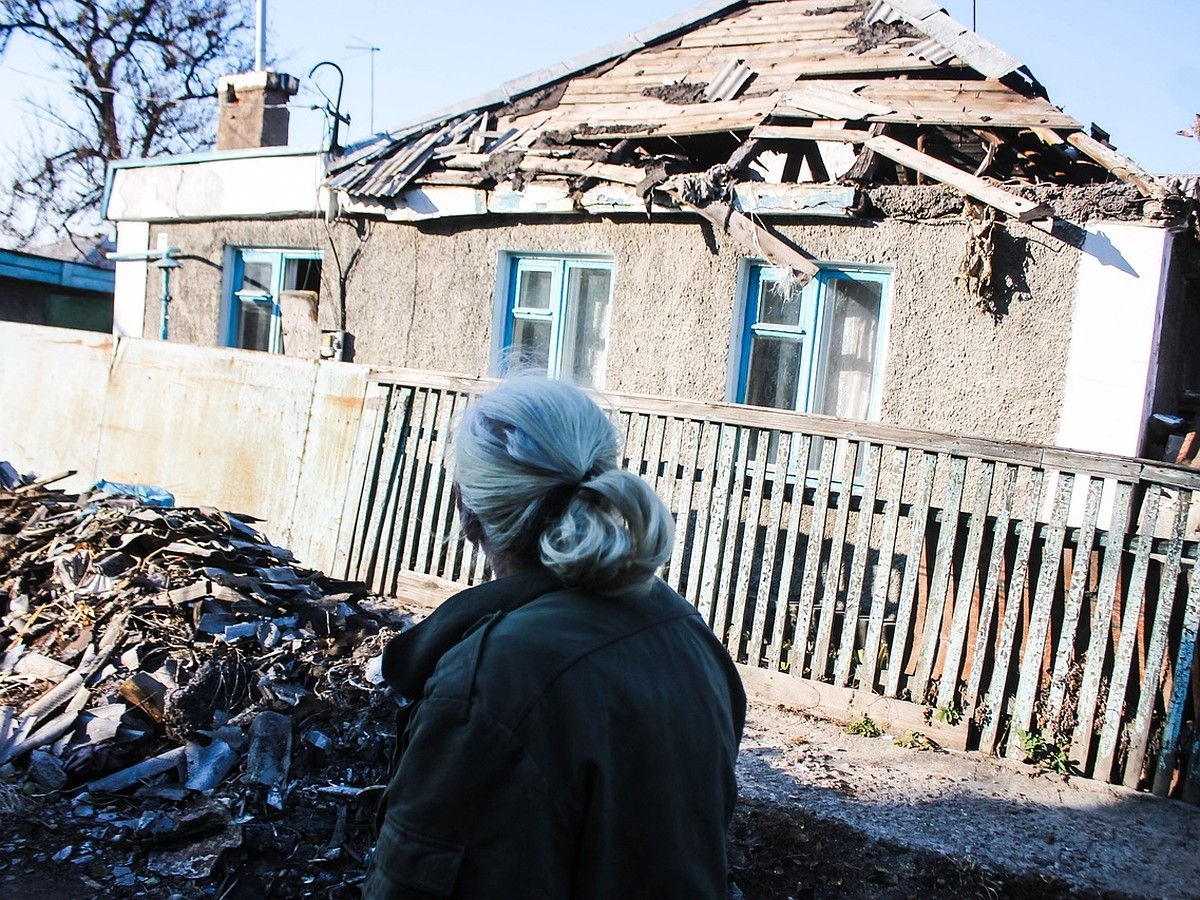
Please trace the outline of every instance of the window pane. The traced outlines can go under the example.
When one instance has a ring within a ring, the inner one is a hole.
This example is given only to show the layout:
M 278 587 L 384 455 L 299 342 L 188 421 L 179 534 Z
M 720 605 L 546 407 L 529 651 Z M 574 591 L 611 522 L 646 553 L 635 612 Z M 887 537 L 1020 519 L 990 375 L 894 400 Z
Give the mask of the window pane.
M 754 335 L 751 340 L 749 368 L 747 379 L 745 402 L 752 405 L 791 409 L 795 408 L 803 345 L 802 341 L 773 338 Z
M 846 418 L 865 420 L 869 417 L 876 361 L 882 286 L 879 282 L 863 282 L 846 279 L 832 279 L 826 285 L 827 323 L 824 359 L 824 375 L 819 404 L 815 411 Z
M 552 300 L 551 294 L 553 278 L 553 272 L 538 270 L 524 270 L 519 273 L 519 280 L 515 305 L 517 308 L 538 309 L 547 310 L 551 308 Z
M 569 272 L 569 299 L 575 304 L 571 342 L 572 357 L 565 368 L 568 375 L 578 383 L 588 386 L 598 387 L 601 383 L 606 352 L 609 299 L 611 291 L 611 270 L 572 267 Z
M 551 329 L 551 319 L 540 318 L 516 318 L 513 323 L 512 348 L 512 357 L 508 364 L 523 369 L 530 369 L 549 372 Z
M 238 331 L 238 346 L 245 349 L 269 351 L 273 322 L 273 304 L 265 302 L 243 300 L 239 302 Z
M 283 290 L 303 290 L 320 294 L 321 261 L 317 259 L 290 259 L 287 264 Z
M 762 324 L 798 326 L 800 321 L 802 290 L 792 290 L 790 282 L 777 279 L 764 274 L 761 279 L 758 317 L 757 321 Z
M 270 294 L 274 289 L 273 264 L 269 261 L 243 261 L 241 290 L 259 292 Z

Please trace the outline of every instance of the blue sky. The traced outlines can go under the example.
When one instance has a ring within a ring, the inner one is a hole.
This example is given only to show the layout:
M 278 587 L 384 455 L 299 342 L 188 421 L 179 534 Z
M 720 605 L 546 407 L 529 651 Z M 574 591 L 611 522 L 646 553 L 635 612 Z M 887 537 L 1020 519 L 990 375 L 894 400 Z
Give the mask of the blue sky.
M 606 0 L 602 2 L 507 0 L 485 2 L 395 3 L 337 0 L 337 22 L 322 22 L 325 0 L 269 0 L 273 47 L 287 71 L 303 76 L 322 58 L 338 62 L 347 74 L 343 103 L 352 115 L 351 137 L 365 137 L 370 116 L 370 53 L 346 45 L 376 45 L 374 119 L 376 129 L 394 126 L 491 89 L 506 81 L 603 45 L 694 6 L 691 0 Z M 1052 101 L 1086 124 L 1093 121 L 1110 132 L 1115 145 L 1151 171 L 1200 173 L 1200 141 L 1177 136 L 1200 111 L 1200 0 L 975 0 L 977 31 L 1026 64 L 1047 88 Z M 322 124 L 313 112 L 294 112 L 296 140 L 319 139 Z M 972 23 L 972 0 L 942 0 L 949 14 L 970 27 Z M 304 89 L 300 101 L 318 102 L 320 98 Z
M 305 77 L 313 65 L 326 59 L 340 64 L 346 75 L 342 107 L 351 114 L 350 140 L 365 137 L 372 119 L 376 130 L 398 125 L 489 90 L 504 82 L 600 46 L 692 7 L 692 0 L 605 0 L 601 2 L 510 0 L 427 3 L 361 0 L 268 0 L 269 55 L 277 59 L 277 68 L 305 79 L 293 109 L 292 144 L 317 145 L 323 136 L 323 117 L 307 107 L 324 102 Z M 1152 172 L 1200 172 L 1200 141 L 1177 136 L 1200 111 L 1200 56 L 1195 49 L 1200 30 L 1200 0 L 988 0 L 976 0 L 977 31 L 1025 63 L 1048 89 L 1051 100 L 1084 123 L 1095 122 L 1110 132 L 1116 146 Z M 36 124 L 27 108 L 13 102 L 18 95 L 61 96 L 62 88 L 39 77 L 39 64 L 31 48 L 16 42 L 0 65 L 0 108 L 25 124 Z M 949 14 L 971 26 L 972 0 L 942 0 Z M 373 111 L 370 84 L 370 52 L 350 47 L 377 45 Z M 331 95 L 337 90 L 332 70 L 324 69 L 317 77 Z M 0 144 L 6 146 L 25 127 L 3 129 Z

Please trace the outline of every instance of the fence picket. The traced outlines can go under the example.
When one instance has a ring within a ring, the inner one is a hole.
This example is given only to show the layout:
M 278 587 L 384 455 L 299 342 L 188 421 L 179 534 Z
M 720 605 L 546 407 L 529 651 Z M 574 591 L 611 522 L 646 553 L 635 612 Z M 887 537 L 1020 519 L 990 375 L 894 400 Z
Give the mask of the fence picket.
M 765 523 L 765 536 L 751 632 L 747 653 L 747 664 L 758 666 L 762 664 L 768 606 L 774 601 L 776 629 L 780 631 L 782 614 L 786 613 L 787 598 L 782 596 L 783 586 L 775 581 L 774 568 L 777 551 L 783 531 L 783 511 L 787 485 L 792 438 L 791 433 L 783 432 L 780 436 L 772 476 L 770 500 Z M 764 438 L 760 436 L 760 443 L 767 444 Z M 786 534 L 783 539 L 791 538 Z
M 414 569 L 425 574 L 438 574 L 439 548 L 443 547 L 449 535 L 449 511 L 452 507 L 445 456 L 457 394 L 447 391 L 440 404 L 440 411 L 434 433 L 431 437 L 431 450 L 428 468 L 432 488 L 426 492 L 427 513 L 424 517 L 425 526 L 421 528 Z
M 924 628 L 915 675 L 910 682 L 910 692 L 916 702 L 925 702 L 929 690 L 943 625 L 943 620 L 958 531 L 967 460 L 960 456 L 951 456 L 939 526 L 939 533 L 932 576 L 925 613 Z
M 913 454 L 898 447 L 893 449 L 891 470 L 895 473 L 890 486 L 885 492 L 885 511 L 872 592 L 867 636 L 864 649 L 864 659 L 858 682 L 858 688 L 874 692 L 879 670 L 882 664 L 881 659 L 884 623 L 892 578 L 892 562 L 895 556 L 899 521 L 906 476 Z
M 730 602 L 731 596 L 736 589 L 737 562 L 741 557 L 748 534 L 748 527 L 744 524 L 749 515 L 743 512 L 746 506 L 745 485 L 748 469 L 748 429 L 738 428 L 735 432 L 732 453 L 730 457 L 729 487 L 725 499 L 725 506 L 722 518 L 726 521 L 718 555 L 714 557 L 718 567 L 717 589 L 711 624 L 715 633 L 728 647 L 730 638 L 728 632 L 732 628 Z M 731 653 L 736 657 L 736 651 L 731 648 Z
M 693 497 L 696 507 L 694 527 L 689 544 L 690 552 L 689 568 L 685 595 L 697 608 L 701 608 L 700 578 L 709 528 L 712 524 L 709 514 L 716 479 L 699 481 L 698 499 L 693 483 Z M 704 473 L 715 472 L 720 428 L 718 423 L 706 421 L 701 423 L 703 444 L 698 449 L 698 465 L 688 476 L 690 481 L 702 477 Z
M 1005 717 L 1004 701 L 1008 694 L 1007 686 L 1021 610 L 1024 603 L 1025 584 L 1034 535 L 1037 529 L 1036 516 L 1041 504 L 1044 472 L 1034 469 L 1029 488 L 1027 512 L 1018 527 L 1019 535 L 1016 557 L 1005 594 L 1004 615 L 993 666 L 991 681 L 985 700 L 985 711 L 987 718 L 981 733 L 981 749 L 991 753 L 997 748 L 1001 725 Z
M 1075 649 L 1078 639 L 1078 629 L 1092 550 L 1095 541 L 1097 520 L 1105 482 L 1102 478 L 1091 477 L 1088 483 L 1084 513 L 1074 553 L 1074 563 L 1064 607 L 1058 647 L 1052 672 L 1047 700 L 1047 720 L 1058 723 L 1062 714 L 1070 671 L 1075 662 Z M 1054 735 L 1057 741 L 1069 735 Z
M 719 567 L 724 557 L 724 542 L 728 524 L 727 515 L 732 490 L 731 481 L 739 428 L 732 425 L 720 425 L 717 443 L 716 471 L 712 489 L 711 514 L 703 516 L 700 520 L 706 528 L 704 563 L 696 602 L 700 611 L 710 626 L 714 626 L 714 614 L 717 603 L 716 588 L 720 573 Z
M 803 504 L 804 486 L 804 476 L 797 474 L 792 490 L 792 497 L 788 512 L 787 526 L 781 538 L 784 547 L 776 601 L 777 608 L 768 661 L 771 672 L 781 671 L 783 645 L 787 638 L 792 580 Z M 789 473 L 801 471 L 800 466 L 807 466 L 812 440 L 806 435 L 797 433 L 792 435 L 785 471 L 785 480 L 791 477 Z M 789 658 L 789 671 L 795 668 L 791 665 L 796 661 L 794 645 Z M 800 661 L 802 667 L 803 650 L 802 646 Z
M 1157 699 L 1161 693 L 1161 678 L 1169 637 L 1169 627 L 1176 597 L 1178 576 L 1180 572 L 1184 537 L 1187 527 L 1191 503 L 1190 492 L 1182 492 L 1176 507 L 1176 513 L 1160 576 L 1159 594 L 1146 652 L 1145 666 L 1140 681 L 1140 696 L 1135 715 L 1128 729 L 1129 737 L 1123 782 L 1128 787 L 1136 787 L 1140 781 L 1150 732 L 1151 720 Z
M 950 636 L 936 699 L 937 706 L 943 709 L 956 708 L 961 663 L 965 653 L 970 613 L 973 609 L 977 575 L 993 482 L 995 462 L 985 460 L 980 466 L 978 487 L 972 511 L 968 515 L 968 529 L 962 567 L 955 596 Z
M 347 579 L 354 579 L 357 564 L 362 552 L 362 542 L 357 539 L 364 533 L 366 521 L 369 517 L 377 484 L 380 459 L 377 451 L 386 416 L 387 406 L 392 387 L 369 382 L 367 387 L 347 479 L 347 490 L 339 523 L 333 570 L 335 576 Z
M 820 616 L 811 665 L 811 678 L 825 680 L 828 671 L 832 632 L 839 597 L 843 560 L 850 509 L 853 499 L 854 473 L 857 467 L 859 443 L 839 440 L 837 453 L 843 457 L 843 465 L 838 490 L 837 509 L 833 531 L 829 535 L 830 550 L 824 574 Z
M 458 529 L 458 515 L 455 500 L 453 484 L 449 484 L 446 497 L 439 518 L 436 532 L 444 537 L 444 552 L 438 554 L 442 562 L 433 573 L 440 577 L 455 581 L 459 572 L 466 541 Z M 464 412 L 471 400 L 470 395 L 464 392 L 455 392 L 450 409 L 450 419 L 451 427 Z M 448 431 L 443 442 L 447 445 L 443 451 L 443 462 L 449 449 L 450 435 Z
M 693 420 L 686 420 L 680 427 L 679 464 L 674 467 L 668 483 L 671 487 L 670 509 L 675 521 L 675 534 L 671 557 L 668 563 L 665 578 L 672 587 L 680 592 L 684 592 L 683 555 L 689 543 L 689 536 L 695 530 L 690 513 L 703 423 Z
M 1145 596 L 1144 592 L 1152 550 L 1158 509 L 1162 489 L 1155 486 L 1149 489 L 1143 502 L 1143 511 L 1137 534 L 1134 565 L 1127 589 L 1119 642 L 1113 665 L 1096 763 L 1095 770 L 1105 781 L 1111 777 L 1122 723 L 1121 711 L 1126 701 L 1126 694 Z
M 984 675 L 992 649 L 991 637 L 994 618 L 998 607 L 1003 567 L 1013 510 L 1016 502 L 1016 490 L 1019 471 L 1017 467 L 999 463 L 999 474 L 1002 484 L 1000 505 L 996 514 L 991 532 L 992 538 L 987 575 L 980 601 L 978 623 L 969 677 L 963 699 L 962 711 L 971 713 L 982 712 L 981 702 Z
M 762 508 L 768 474 L 767 469 L 767 453 L 769 442 L 766 434 L 758 433 L 756 450 L 743 524 L 744 531 L 738 558 L 738 566 L 733 588 L 734 599 L 732 616 L 725 642 L 734 658 L 741 659 L 740 647 L 743 636 L 749 641 L 752 636 L 744 634 L 746 612 L 754 563 L 757 557 L 758 535 L 762 518 Z
M 411 568 L 415 534 L 420 527 L 422 506 L 422 490 L 426 480 L 423 476 L 428 436 L 432 427 L 429 423 L 431 408 L 435 411 L 442 393 L 422 388 L 415 399 L 404 451 L 405 461 L 397 494 L 399 506 L 395 515 L 400 524 L 400 532 L 393 536 L 393 548 L 387 555 L 390 565 L 385 571 L 385 583 L 389 594 L 394 592 L 399 572 Z
M 885 696 L 897 697 L 899 693 L 899 682 L 904 670 L 918 579 L 932 492 L 933 478 L 937 465 L 938 455 L 923 452 L 916 496 L 911 508 L 909 540 L 898 606 L 893 642 L 889 654 L 889 673 L 885 689 Z
M 1051 522 L 1044 532 L 1041 565 L 1034 593 L 1029 623 L 1022 645 L 1013 715 L 1010 726 L 1009 747 L 1011 753 L 1016 754 L 1020 748 L 1020 732 L 1030 730 L 1038 724 L 1033 721 L 1035 701 L 1042 682 L 1044 656 L 1062 553 L 1068 515 L 1072 498 L 1075 478 L 1074 474 L 1059 472 L 1055 503 Z
M 847 586 L 841 639 L 835 664 L 834 685 L 847 686 L 854 661 L 858 619 L 860 614 L 865 573 L 870 555 L 870 541 L 873 524 L 882 447 L 872 444 L 867 447 L 867 461 L 862 482 L 862 489 L 853 547 L 850 573 Z M 863 658 L 865 663 L 865 648 Z
M 1131 516 L 1133 500 L 1133 485 L 1119 481 L 1114 497 L 1112 518 L 1102 565 L 1101 576 L 1094 603 L 1089 645 L 1086 655 L 1079 694 L 1076 704 L 1077 716 L 1070 743 L 1069 753 L 1081 770 L 1088 771 L 1092 754 L 1094 720 L 1110 641 L 1111 625 L 1127 531 Z
M 793 660 L 792 675 L 804 675 L 808 662 L 808 641 L 818 584 L 835 454 L 835 444 L 825 439 L 821 446 L 821 465 L 812 505 L 800 598 L 792 641 Z M 802 479 L 798 474 L 796 491 L 804 491 Z
M 410 427 L 410 420 L 415 391 L 404 388 L 394 392 L 391 398 L 381 455 L 381 477 L 386 469 L 386 480 L 381 501 L 374 505 L 364 540 L 364 548 L 370 547 L 369 557 L 361 561 L 356 573 L 376 591 L 385 593 L 383 568 L 387 568 L 387 555 L 393 544 L 391 538 L 395 522 L 394 507 L 404 460 L 403 448 L 405 437 Z
M 1188 712 L 1187 704 L 1189 687 L 1192 683 L 1196 656 L 1197 635 L 1200 630 L 1200 567 L 1194 563 L 1190 569 L 1189 586 L 1178 650 L 1175 661 L 1172 687 L 1166 707 L 1166 714 L 1161 739 L 1161 754 L 1158 761 L 1152 791 L 1162 797 L 1168 794 L 1181 753 L 1179 749 L 1185 716 Z M 1188 772 L 1193 772 L 1200 767 L 1200 758 L 1193 754 Z

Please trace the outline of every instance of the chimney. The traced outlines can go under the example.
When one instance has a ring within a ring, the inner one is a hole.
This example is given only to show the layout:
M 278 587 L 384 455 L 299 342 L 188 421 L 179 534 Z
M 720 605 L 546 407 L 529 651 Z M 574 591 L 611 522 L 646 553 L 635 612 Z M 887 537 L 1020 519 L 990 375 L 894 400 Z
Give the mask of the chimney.
M 268 70 L 262 70 L 220 77 L 218 81 L 219 115 L 216 150 L 220 151 L 279 146 L 286 146 L 288 142 L 289 112 L 287 108 L 288 99 L 298 93 L 299 79 L 289 75 Z

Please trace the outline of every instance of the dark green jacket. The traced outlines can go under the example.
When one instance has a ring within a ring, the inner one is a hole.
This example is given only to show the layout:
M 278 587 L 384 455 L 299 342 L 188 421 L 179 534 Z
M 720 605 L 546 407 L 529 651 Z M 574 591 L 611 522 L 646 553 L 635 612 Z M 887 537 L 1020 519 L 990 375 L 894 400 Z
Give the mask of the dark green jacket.
M 366 898 L 474 898 L 492 900 L 703 900 L 727 897 L 725 833 L 737 794 L 734 767 L 745 716 L 745 696 L 732 660 L 696 611 L 661 581 L 640 599 L 613 600 L 559 587 L 546 573 L 508 577 L 462 592 L 387 646 L 383 673 L 402 696 L 420 698 L 409 720 L 365 888 Z

